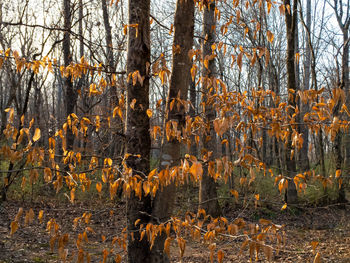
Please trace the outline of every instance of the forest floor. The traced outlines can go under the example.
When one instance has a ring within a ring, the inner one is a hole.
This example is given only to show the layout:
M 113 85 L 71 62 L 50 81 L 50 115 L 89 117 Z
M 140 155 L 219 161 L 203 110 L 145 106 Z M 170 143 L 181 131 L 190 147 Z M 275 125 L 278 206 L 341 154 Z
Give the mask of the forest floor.
M 320 254 L 322 262 L 350 262 L 350 205 L 340 208 L 336 206 L 326 206 L 321 208 L 304 207 L 297 210 L 283 211 L 263 208 L 251 209 L 226 209 L 225 215 L 228 220 L 232 220 L 238 216 L 249 222 L 258 222 L 259 217 L 270 219 L 276 224 L 285 225 L 286 242 L 279 252 L 274 251 L 273 262 L 314 262 L 315 252 Z M 90 253 L 92 262 L 102 262 L 102 251 L 112 239 L 114 234 L 119 233 L 125 226 L 125 204 L 108 204 L 101 201 L 93 206 L 89 205 L 89 209 L 85 209 L 86 205 L 78 204 L 65 204 L 58 205 L 54 202 L 42 204 L 41 203 L 27 204 L 9 201 L 3 205 L 9 215 L 10 220 L 14 219 L 20 206 L 27 212 L 32 207 L 37 218 L 39 210 L 44 209 L 44 218 L 43 222 L 47 222 L 50 218 L 55 218 L 63 231 L 69 232 L 71 236 L 77 236 L 84 228 L 73 229 L 73 220 L 86 212 L 91 213 L 91 221 L 89 225 L 96 233 L 88 233 L 89 241 L 86 246 Z M 22 226 L 11 236 L 8 227 L 3 223 L 0 227 L 0 262 L 60 262 L 57 251 L 57 247 L 51 251 L 45 223 L 40 224 L 36 218 L 34 223 L 29 226 Z M 171 253 L 171 262 L 209 262 L 210 253 L 208 247 L 198 242 L 188 240 L 184 257 L 181 261 L 176 243 L 172 242 Z M 239 254 L 242 244 L 242 240 L 225 240 L 217 242 L 217 247 L 224 251 L 225 255 L 223 262 L 267 262 L 262 254 L 258 260 L 254 259 L 250 261 L 248 249 Z M 68 245 L 68 255 L 77 250 L 75 242 L 70 241 Z M 101 241 L 102 234 L 106 239 L 103 244 Z M 314 251 L 311 244 L 318 244 Z M 106 262 L 115 262 L 111 260 Z

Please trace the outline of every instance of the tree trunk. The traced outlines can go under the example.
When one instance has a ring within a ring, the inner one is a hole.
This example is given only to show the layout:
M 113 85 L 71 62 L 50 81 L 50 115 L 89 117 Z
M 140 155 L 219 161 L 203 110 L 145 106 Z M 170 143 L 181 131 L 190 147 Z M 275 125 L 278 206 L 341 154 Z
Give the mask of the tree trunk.
M 114 57 L 112 37 L 112 31 L 109 20 L 109 14 L 106 0 L 102 0 L 102 9 L 104 25 L 106 36 L 106 58 L 107 70 L 112 73 L 108 75 L 112 77 L 115 73 L 116 67 L 116 63 Z M 123 146 L 123 141 L 121 137 L 117 133 L 121 131 L 123 126 L 122 121 L 118 118 L 111 118 L 111 123 L 112 131 L 108 137 L 109 141 L 106 143 L 110 146 L 105 150 L 108 150 L 108 154 L 112 159 L 116 153 L 120 153 Z M 118 99 L 117 88 L 116 86 L 109 86 L 109 102 L 107 114 L 111 117 L 111 113 L 118 103 Z M 110 81 L 113 79 L 110 77 Z M 114 131 L 118 130 L 118 132 Z
M 71 4 L 70 0 L 64 0 L 64 27 L 63 48 L 64 62 L 64 66 L 70 65 L 72 61 L 72 55 L 70 49 L 70 41 L 71 19 Z M 74 109 L 76 104 L 77 98 L 77 94 L 74 88 L 71 76 L 69 76 L 64 78 L 65 88 L 65 95 L 66 117 L 73 113 L 74 113 Z M 67 127 L 66 141 L 65 150 L 69 151 L 73 150 L 74 139 L 74 135 L 71 129 Z
M 208 173 L 207 167 L 205 167 L 200 185 L 199 194 L 199 208 L 205 209 L 206 213 L 216 217 L 221 214 L 221 209 L 218 202 L 217 195 L 217 185 L 213 178 Z M 206 1 L 206 5 L 204 9 L 203 22 L 203 33 L 205 40 L 202 45 L 203 61 L 208 58 L 208 56 L 212 55 L 212 46 L 215 42 L 215 38 L 216 32 L 215 28 L 216 24 L 215 17 L 215 2 Z M 205 110 L 205 116 L 209 129 L 209 134 L 206 136 L 210 136 L 209 141 L 204 135 L 203 142 L 203 146 L 207 152 L 212 152 L 212 155 L 209 161 L 213 161 L 217 155 L 217 147 L 216 134 L 213 125 L 213 121 L 216 117 L 214 108 L 206 103 Z M 204 102 L 207 102 L 206 96 L 210 96 L 209 91 L 211 87 L 211 80 L 215 75 L 215 59 L 209 59 L 208 63 L 208 67 L 203 66 L 202 77 L 202 89 Z
M 348 108 L 350 107 L 349 82 L 349 49 L 350 45 L 349 40 L 349 30 L 350 24 L 349 13 L 350 7 L 348 6 L 346 7 L 346 11 L 342 9 L 344 8 L 342 1 L 334 0 L 334 5 L 333 7 L 338 24 L 343 34 L 343 49 L 341 71 L 340 88 L 344 90 L 346 95 L 346 104 Z M 336 170 L 344 168 L 343 175 L 349 173 L 350 169 L 349 161 L 350 157 L 350 136 L 348 133 L 343 136 L 343 132 L 339 131 L 338 132 L 335 139 L 334 148 L 336 160 Z M 339 190 L 338 203 L 345 203 L 346 201 L 344 185 L 342 183 Z M 341 148 L 342 138 L 340 137 L 344 137 L 343 143 L 344 143 L 345 153 L 345 157 L 342 156 L 342 152 Z M 334 112 L 334 116 L 338 116 L 341 106 L 341 104 L 334 108 L 338 109 Z M 343 164 L 344 159 L 345 160 L 344 167 Z M 341 177 L 339 180 L 343 180 Z M 338 104 L 341 102 L 339 100 Z M 344 17 L 345 21 L 343 22 Z
M 286 8 L 285 16 L 287 39 L 287 56 L 286 60 L 287 74 L 287 80 L 288 102 L 289 105 L 295 108 L 296 105 L 295 94 L 293 91 L 295 91 L 297 83 L 296 84 L 295 61 L 295 34 L 297 19 L 296 15 L 297 13 L 297 6 L 298 0 L 294 0 L 293 7 L 291 5 L 291 0 L 284 0 L 284 6 L 290 5 L 290 13 Z M 292 140 L 293 126 L 289 125 L 289 131 L 288 140 L 285 153 L 287 173 L 289 178 L 292 178 L 289 180 L 288 187 L 285 197 L 285 201 L 289 203 L 297 203 L 298 199 L 296 189 L 292 179 L 294 178 L 296 171 L 296 167 L 295 158 L 291 156 L 292 145 Z M 289 117 L 294 113 L 290 108 L 288 111 Z
M 150 126 L 149 119 L 146 112 L 149 107 L 149 78 L 150 48 L 150 0 L 129 0 L 129 24 L 136 24 L 138 28 L 128 27 L 127 75 L 131 74 L 137 71 L 145 79 L 141 84 L 138 80 L 134 86 L 131 80 L 127 85 L 127 94 L 126 141 L 127 141 L 126 150 L 130 156 L 127 160 L 127 166 L 133 170 L 133 175 L 139 175 L 142 179 L 149 173 L 150 165 L 150 158 L 151 140 L 149 130 Z M 151 200 L 150 195 L 139 200 L 133 190 L 127 200 L 127 208 L 128 252 L 128 257 L 127 261 L 130 263 L 145 263 L 150 262 L 150 245 L 146 238 L 140 239 L 139 225 L 135 226 L 135 220 L 140 219 L 140 224 L 146 224 L 150 221 L 151 207 Z M 134 110 L 128 105 L 136 99 Z
M 188 89 L 190 84 L 190 71 L 192 63 L 188 55 L 193 46 L 194 22 L 194 1 L 190 0 L 186 1 L 182 0 L 177 0 L 174 22 L 173 62 L 172 69 L 172 73 L 170 81 L 169 93 L 167 99 L 167 109 L 168 115 L 165 122 L 173 121 L 177 122 L 179 131 L 181 131 L 185 124 L 185 110 L 183 106 L 178 109 L 176 101 L 174 107 L 170 109 L 170 102 L 178 97 L 179 93 L 182 100 L 187 100 Z M 175 196 L 175 186 L 173 182 L 158 191 L 154 201 L 153 212 L 153 217 L 159 219 L 160 223 L 168 220 L 171 215 Z M 179 138 L 170 138 L 168 142 L 163 142 L 163 152 L 161 158 L 161 169 L 167 169 L 170 167 L 175 167 L 180 164 L 182 144 Z M 166 235 L 163 234 L 156 239 L 152 252 L 151 262 L 170 262 L 167 256 L 163 251 Z
M 300 102 L 301 106 L 301 122 L 302 124 L 300 128 L 300 132 L 302 133 L 303 143 L 301 150 L 300 148 L 300 153 L 299 166 L 302 171 L 306 171 L 310 169 L 308 154 L 308 150 L 309 144 L 308 142 L 309 138 L 309 133 L 308 128 L 304 122 L 303 117 L 309 110 L 308 104 L 303 104 L 303 102 Z M 304 91 L 309 90 L 310 82 L 310 76 L 311 56 L 311 52 L 309 42 L 312 42 L 309 38 L 309 34 L 306 33 L 306 39 L 308 40 L 305 44 L 305 51 L 306 49 L 304 68 Z M 310 31 L 311 29 L 311 0 L 307 0 L 306 13 L 306 25 Z

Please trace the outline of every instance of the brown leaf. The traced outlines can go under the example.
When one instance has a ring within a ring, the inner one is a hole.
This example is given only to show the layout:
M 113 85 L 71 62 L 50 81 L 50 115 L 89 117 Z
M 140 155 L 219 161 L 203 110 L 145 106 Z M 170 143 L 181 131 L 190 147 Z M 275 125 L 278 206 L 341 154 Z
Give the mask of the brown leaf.
M 10 232 L 12 236 L 16 231 L 17 231 L 19 226 L 17 221 L 13 221 L 13 223 L 12 221 L 10 226 L 11 228 L 11 232 Z
M 34 142 L 38 141 L 39 140 L 41 136 L 41 132 L 39 128 L 36 128 L 35 131 L 34 135 L 32 139 Z

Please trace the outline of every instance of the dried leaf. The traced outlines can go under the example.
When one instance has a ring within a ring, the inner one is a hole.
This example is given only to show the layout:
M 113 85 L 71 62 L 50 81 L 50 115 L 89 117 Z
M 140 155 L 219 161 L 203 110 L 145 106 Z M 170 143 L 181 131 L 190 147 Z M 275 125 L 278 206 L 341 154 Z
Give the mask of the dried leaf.
M 286 203 L 281 207 L 281 211 L 285 210 L 287 207 L 287 203 Z
M 41 136 L 41 132 L 39 128 L 36 128 L 35 131 L 34 135 L 32 139 L 34 142 L 38 141 L 39 140 Z
M 319 252 L 318 252 L 315 257 L 313 263 L 321 263 L 321 256 Z
M 101 193 L 102 187 L 102 186 L 101 182 L 97 182 L 96 184 L 96 188 L 99 193 Z
M 19 226 L 17 221 L 12 221 L 10 226 L 11 228 L 11 232 L 10 232 L 12 236 L 16 231 L 17 231 Z
M 148 117 L 151 118 L 153 114 L 152 110 L 151 109 L 147 109 L 147 111 L 146 112 Z
M 224 252 L 221 250 L 219 250 L 217 254 L 218 260 L 219 263 L 222 263 L 223 261 L 224 256 Z
M 44 211 L 42 210 L 40 210 L 38 215 L 38 219 L 41 224 L 43 220 L 43 217 Z

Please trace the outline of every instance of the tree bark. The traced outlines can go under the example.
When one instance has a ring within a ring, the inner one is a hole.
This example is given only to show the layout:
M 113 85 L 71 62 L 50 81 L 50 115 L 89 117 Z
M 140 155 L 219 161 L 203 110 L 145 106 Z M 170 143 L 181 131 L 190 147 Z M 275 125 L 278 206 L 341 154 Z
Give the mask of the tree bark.
M 287 74 L 287 80 L 288 102 L 289 105 L 295 108 L 296 104 L 295 95 L 295 90 L 297 85 L 296 81 L 295 64 L 295 34 L 297 19 L 296 15 L 297 13 L 297 6 L 298 0 L 294 0 L 293 7 L 290 0 L 284 0 L 284 5 L 290 7 L 290 13 L 286 7 L 285 16 L 287 39 L 287 56 L 286 60 Z M 285 201 L 291 204 L 297 203 L 298 199 L 296 189 L 292 179 L 294 178 L 296 171 L 296 165 L 295 158 L 291 156 L 292 142 L 293 125 L 289 125 L 289 131 L 288 140 L 285 153 L 286 163 L 287 172 L 290 179 L 288 185 L 288 189 L 286 190 Z M 291 118 L 293 112 L 290 108 L 287 113 Z
M 64 62 L 64 66 L 69 66 L 72 61 L 72 54 L 70 48 L 70 42 L 71 18 L 71 4 L 70 0 L 63 0 L 64 8 L 64 27 L 63 48 Z M 71 76 L 69 76 L 64 78 L 65 90 L 65 99 L 66 117 L 73 113 L 74 113 L 74 109 L 76 105 L 77 98 L 77 94 L 74 88 Z M 71 129 L 67 127 L 66 141 L 65 150 L 69 151 L 73 150 L 74 139 L 74 135 Z
M 340 80 L 339 87 L 345 91 L 346 97 L 346 104 L 348 108 L 350 107 L 349 82 L 349 49 L 350 45 L 349 40 L 349 33 L 350 21 L 349 14 L 350 8 L 348 5 L 346 10 L 343 10 L 344 8 L 342 1 L 334 0 L 334 5 L 333 7 L 338 24 L 343 34 L 343 49 L 341 71 L 341 76 Z M 344 170 L 342 174 L 348 173 L 350 169 L 349 161 L 350 157 L 350 134 L 344 134 L 339 130 L 335 139 L 334 146 L 334 150 L 336 162 L 336 169 L 339 170 L 344 167 Z M 345 203 L 346 201 L 344 185 L 342 183 L 339 190 L 338 203 Z M 333 114 L 335 116 L 339 116 L 339 112 L 341 107 L 340 103 L 342 103 L 340 99 Z M 342 154 L 341 146 L 343 140 L 345 151 L 345 158 Z M 342 20 L 345 18 L 345 21 Z M 344 140 L 341 138 L 344 137 Z
M 188 54 L 193 46 L 194 22 L 194 1 L 190 0 L 177 0 L 174 22 L 173 60 L 172 72 L 167 100 L 167 109 L 168 115 L 165 122 L 174 121 L 178 124 L 177 129 L 181 132 L 185 124 L 185 109 L 182 105 L 178 110 L 177 101 L 171 110 L 170 103 L 180 95 L 180 100 L 187 100 L 188 89 L 190 85 L 190 71 L 192 62 Z M 175 186 L 172 182 L 168 185 L 164 186 L 162 190 L 159 190 L 154 201 L 153 210 L 153 217 L 158 219 L 162 223 L 170 218 L 172 211 L 175 195 Z M 180 165 L 182 144 L 180 138 L 172 138 L 163 144 L 163 152 L 161 158 L 161 169 L 168 169 Z M 163 252 L 166 235 L 163 234 L 156 239 L 152 252 L 151 262 L 169 262 L 167 255 Z
M 112 80 L 113 74 L 115 74 L 116 67 L 116 63 L 114 57 L 112 35 L 112 29 L 109 20 L 109 14 L 106 0 L 102 0 L 102 7 L 103 19 L 106 37 L 106 58 L 107 70 L 112 73 L 110 75 L 110 80 Z M 115 118 L 111 118 L 112 130 L 109 136 L 106 136 L 110 140 L 106 143 L 110 146 L 105 150 L 108 150 L 108 153 L 111 158 L 113 158 L 117 152 L 118 153 L 122 152 L 122 148 L 124 143 L 121 137 L 116 133 L 122 132 L 123 124 L 119 117 Z M 109 86 L 109 100 L 107 108 L 110 111 L 107 111 L 107 115 L 111 116 L 113 109 L 117 106 L 118 102 L 118 95 L 116 86 Z M 116 129 L 119 132 L 115 132 Z
M 302 133 L 303 143 L 300 153 L 299 166 L 302 171 L 306 171 L 310 169 L 308 154 L 309 142 L 308 143 L 309 137 L 309 132 L 307 127 L 303 120 L 303 116 L 308 112 L 309 108 L 307 104 L 303 104 L 303 102 L 300 102 L 301 106 L 301 122 L 302 124 L 300 128 L 300 132 Z M 310 82 L 310 76 L 311 56 L 311 52 L 309 42 L 311 42 L 311 39 L 309 39 L 309 34 L 306 33 L 306 37 L 307 41 L 305 44 L 305 51 L 306 49 L 304 68 L 304 91 L 309 90 Z M 306 11 L 306 25 L 310 31 L 311 29 L 311 0 L 307 0 Z
M 213 161 L 217 155 L 217 145 L 216 134 L 213 125 L 213 121 L 215 118 L 215 110 L 212 105 L 208 105 L 206 96 L 210 96 L 211 80 L 215 75 L 215 59 L 209 59 L 208 63 L 208 67 L 203 66 L 202 77 L 202 91 L 205 104 L 205 117 L 209 131 L 208 135 L 204 135 L 203 142 L 204 152 L 212 152 L 212 155 L 209 161 Z M 217 195 L 217 185 L 215 181 L 208 173 L 207 167 L 205 167 L 200 185 L 199 194 L 199 207 L 205 210 L 207 214 L 217 218 L 221 213 L 221 209 L 218 202 Z M 216 24 L 215 17 L 215 2 L 206 1 L 206 5 L 204 9 L 203 20 L 203 32 L 205 40 L 203 42 L 202 47 L 203 61 L 208 58 L 208 56 L 212 55 L 212 46 L 215 42 L 215 38 L 216 32 L 215 28 Z M 207 140 L 206 136 L 211 136 L 209 140 Z
M 137 25 L 137 28 L 129 27 L 128 32 L 127 72 L 128 75 L 138 71 L 141 76 L 145 78 L 141 84 L 138 80 L 134 86 L 131 80 L 127 85 L 127 96 L 126 133 L 126 152 L 131 155 L 127 160 L 127 166 L 133 170 L 133 175 L 138 175 L 142 178 L 149 174 L 150 166 L 150 158 L 151 140 L 149 131 L 150 125 L 149 118 L 146 112 L 149 107 L 149 74 L 150 52 L 150 0 L 129 0 L 129 25 Z M 127 205 L 128 257 L 127 261 L 131 263 L 145 263 L 150 262 L 150 245 L 146 238 L 140 239 L 139 225 L 135 227 L 135 220 L 140 219 L 140 224 L 146 224 L 150 221 L 151 207 L 151 200 L 150 195 L 139 200 L 133 191 L 127 199 Z M 131 102 L 137 100 L 133 110 L 130 106 Z

